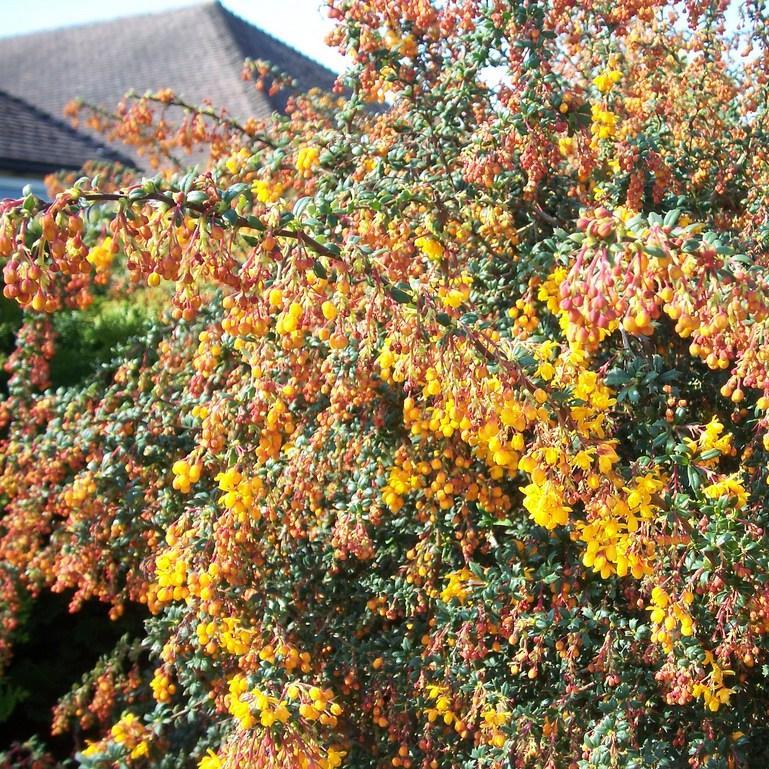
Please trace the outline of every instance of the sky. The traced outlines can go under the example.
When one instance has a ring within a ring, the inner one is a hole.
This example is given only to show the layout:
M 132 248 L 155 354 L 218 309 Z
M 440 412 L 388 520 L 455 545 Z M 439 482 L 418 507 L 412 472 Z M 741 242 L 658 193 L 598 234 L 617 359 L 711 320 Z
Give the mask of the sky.
M 193 5 L 199 0 L 0 0 L 0 37 L 4 37 L 144 13 L 149 13 Z M 338 72 L 345 68 L 343 56 L 324 44 L 323 39 L 333 25 L 324 12 L 319 10 L 322 0 L 223 0 L 223 4 L 235 13 L 333 70 Z

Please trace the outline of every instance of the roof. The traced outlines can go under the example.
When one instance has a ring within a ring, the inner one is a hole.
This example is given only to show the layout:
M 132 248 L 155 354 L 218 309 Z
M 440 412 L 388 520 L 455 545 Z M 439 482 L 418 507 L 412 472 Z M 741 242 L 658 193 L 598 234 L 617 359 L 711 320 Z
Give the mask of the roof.
M 267 59 L 297 80 L 304 91 L 313 86 L 330 89 L 336 76 L 333 72 L 243 20 L 217 2 L 206 2 L 181 9 L 29 34 L 0 40 L 0 88 L 30 101 L 55 115 L 60 115 L 68 101 L 78 97 L 112 108 L 128 90 L 141 92 L 169 87 L 189 101 L 199 102 L 207 98 L 216 106 L 226 107 L 235 118 L 264 117 L 281 106 L 240 78 L 243 60 L 247 57 Z
M 245 57 L 266 59 L 297 81 L 302 91 L 314 86 L 330 89 L 337 77 L 333 72 L 243 20 L 217 2 L 208 1 L 185 8 L 0 39 L 0 88 L 57 117 L 62 115 L 66 104 L 76 97 L 112 109 L 130 89 L 139 92 L 170 88 L 189 102 L 200 103 L 207 98 L 215 107 L 224 107 L 235 118 L 266 117 L 285 106 L 285 95 L 270 96 L 240 78 Z
M 0 169 L 5 172 L 46 174 L 61 169 L 79 169 L 86 161 L 95 159 L 114 160 L 130 163 L 127 159 L 91 137 L 74 129 L 64 122 L 20 99 L 0 90 Z

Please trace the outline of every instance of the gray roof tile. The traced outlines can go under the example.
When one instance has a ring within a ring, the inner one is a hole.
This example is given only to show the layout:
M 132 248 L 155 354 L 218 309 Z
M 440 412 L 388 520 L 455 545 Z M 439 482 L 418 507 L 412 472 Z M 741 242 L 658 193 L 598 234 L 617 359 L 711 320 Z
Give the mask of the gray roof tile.
M 74 129 L 66 123 L 16 97 L 0 90 L 0 170 L 19 174 L 36 173 L 43 174 L 62 169 L 79 169 L 86 161 L 98 159 L 119 160 L 126 164 L 131 162 L 88 135 Z
M 215 107 L 224 107 L 235 118 L 264 117 L 285 106 L 285 96 L 269 97 L 241 79 L 242 62 L 246 57 L 266 59 L 297 80 L 302 91 L 314 86 L 330 88 L 336 77 L 334 73 L 230 12 L 218 2 L 206 2 L 182 9 L 0 39 L 0 88 L 58 117 L 68 102 L 77 97 L 113 109 L 128 90 L 141 92 L 168 87 L 190 102 L 199 103 L 207 98 Z

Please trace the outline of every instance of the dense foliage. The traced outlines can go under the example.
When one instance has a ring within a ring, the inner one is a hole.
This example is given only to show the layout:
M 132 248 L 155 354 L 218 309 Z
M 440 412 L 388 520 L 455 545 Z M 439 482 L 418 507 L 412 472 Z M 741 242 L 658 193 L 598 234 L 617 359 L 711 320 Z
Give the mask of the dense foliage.
M 194 106 L 168 91 L 127 99 L 114 114 L 79 104 L 79 118 L 126 142 L 158 168 L 158 176 L 140 179 L 125 169 L 56 182 L 51 202 L 28 197 L 0 203 L 0 241 L 5 297 L 23 308 L 1 408 L 0 652 L 7 664 L 28 601 L 51 590 L 72 595 L 71 611 L 97 599 L 112 615 L 147 612 L 141 633 L 124 639 L 59 703 L 52 717 L 54 733 L 74 732 L 82 766 L 324 769 L 504 767 L 760 767 L 769 762 L 769 508 L 766 504 L 769 412 L 768 14 L 761 2 L 746 2 L 725 21 L 726 3 L 692 0 L 677 11 L 661 0 L 445 0 L 329 0 L 338 25 L 331 38 L 354 62 L 334 94 L 293 95 L 287 116 L 241 123 L 207 105 Z M 146 332 L 140 312 L 132 342 L 93 351 L 94 366 L 55 390 L 49 388 L 57 335 L 96 302 L 102 308 L 125 300 L 163 308 Z M 291 87 L 263 62 L 247 62 L 244 73 L 263 88 Z M 184 169 L 185 149 L 206 157 L 204 170 Z

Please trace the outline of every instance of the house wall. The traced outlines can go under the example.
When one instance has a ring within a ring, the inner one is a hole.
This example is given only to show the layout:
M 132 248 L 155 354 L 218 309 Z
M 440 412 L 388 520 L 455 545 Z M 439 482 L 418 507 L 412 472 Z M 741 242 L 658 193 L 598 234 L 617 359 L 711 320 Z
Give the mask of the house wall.
M 41 177 L 27 176 L 8 175 L 0 173 L 0 200 L 7 198 L 17 198 L 21 196 L 23 188 L 28 184 L 31 188 L 33 193 L 43 198 L 47 197 L 45 186 Z

